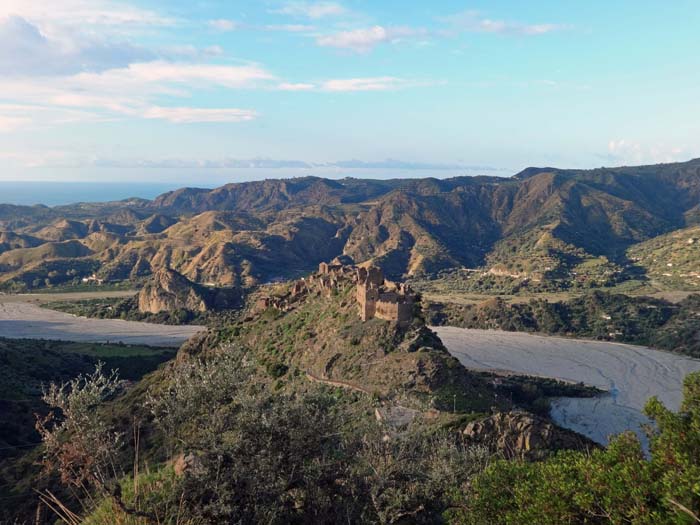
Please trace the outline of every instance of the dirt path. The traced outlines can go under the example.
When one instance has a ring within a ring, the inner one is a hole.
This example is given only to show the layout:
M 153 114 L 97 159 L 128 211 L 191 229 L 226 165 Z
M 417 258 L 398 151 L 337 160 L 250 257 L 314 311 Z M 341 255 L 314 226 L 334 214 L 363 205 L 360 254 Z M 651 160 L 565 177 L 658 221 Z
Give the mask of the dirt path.
M 315 375 L 307 371 L 306 373 L 307 379 L 313 382 L 321 383 L 326 385 L 343 388 L 360 392 L 366 394 L 371 395 L 370 391 L 362 387 L 344 381 L 336 380 L 325 379 Z

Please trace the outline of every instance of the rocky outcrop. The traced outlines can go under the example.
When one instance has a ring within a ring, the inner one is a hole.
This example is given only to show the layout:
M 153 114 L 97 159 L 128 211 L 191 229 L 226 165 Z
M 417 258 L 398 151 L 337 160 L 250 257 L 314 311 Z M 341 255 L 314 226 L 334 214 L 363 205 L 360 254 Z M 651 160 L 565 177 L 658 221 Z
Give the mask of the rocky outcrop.
M 586 438 L 574 432 L 558 427 L 545 419 L 526 412 L 512 412 L 498 413 L 482 420 L 471 422 L 467 425 L 463 433 L 465 440 L 472 444 L 486 445 L 491 451 L 500 453 L 509 458 L 516 458 L 532 460 L 543 458 L 553 451 L 569 449 L 580 450 L 596 448 L 598 445 Z
M 208 288 L 193 282 L 172 269 L 161 269 L 155 273 L 153 277 L 144 287 L 138 295 L 138 309 L 144 313 L 156 313 L 168 311 L 184 310 L 203 313 L 237 306 L 241 296 L 233 289 L 220 289 Z

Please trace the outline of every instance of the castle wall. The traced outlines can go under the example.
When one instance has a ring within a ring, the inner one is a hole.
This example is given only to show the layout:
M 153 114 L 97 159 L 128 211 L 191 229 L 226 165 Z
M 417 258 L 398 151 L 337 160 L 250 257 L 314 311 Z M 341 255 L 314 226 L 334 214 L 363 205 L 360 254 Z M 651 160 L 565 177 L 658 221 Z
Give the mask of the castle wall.
M 380 319 L 402 323 L 410 323 L 413 317 L 413 308 L 414 298 L 409 288 L 404 283 L 395 283 L 385 280 L 382 270 L 376 267 L 350 267 L 339 264 L 319 263 L 319 281 L 322 289 L 329 293 L 332 288 L 337 284 L 336 279 L 354 274 L 354 280 L 356 284 L 356 297 L 360 312 L 361 320 L 366 321 L 375 317 Z
M 400 323 L 409 323 L 413 317 L 413 302 L 395 301 L 382 301 L 381 299 L 376 303 L 375 312 L 375 317 L 389 321 L 396 321 Z

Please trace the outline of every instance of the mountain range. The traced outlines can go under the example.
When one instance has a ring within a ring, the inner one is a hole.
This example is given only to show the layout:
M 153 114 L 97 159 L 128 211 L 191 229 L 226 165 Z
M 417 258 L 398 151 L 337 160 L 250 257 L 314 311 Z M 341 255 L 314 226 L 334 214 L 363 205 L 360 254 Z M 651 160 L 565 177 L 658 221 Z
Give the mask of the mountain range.
M 683 163 L 587 170 L 528 168 L 510 178 L 474 177 L 375 180 L 346 178 L 338 180 L 310 177 L 229 184 L 213 190 L 185 188 L 163 194 L 153 200 L 136 199 L 107 203 L 84 203 L 57 207 L 0 205 L 0 286 L 9 291 L 75 283 L 91 278 L 115 281 L 143 279 L 162 268 L 171 268 L 200 284 L 246 288 L 272 280 L 305 274 L 321 262 L 345 253 L 357 263 L 369 262 L 381 266 L 391 278 L 425 276 L 456 268 L 479 269 L 491 276 L 530 282 L 534 287 L 553 282 L 557 287 L 605 285 L 634 275 L 649 278 L 663 277 L 675 287 L 700 287 L 700 278 L 687 268 L 688 262 L 664 267 L 668 253 L 696 249 L 697 226 L 700 222 L 700 159 Z

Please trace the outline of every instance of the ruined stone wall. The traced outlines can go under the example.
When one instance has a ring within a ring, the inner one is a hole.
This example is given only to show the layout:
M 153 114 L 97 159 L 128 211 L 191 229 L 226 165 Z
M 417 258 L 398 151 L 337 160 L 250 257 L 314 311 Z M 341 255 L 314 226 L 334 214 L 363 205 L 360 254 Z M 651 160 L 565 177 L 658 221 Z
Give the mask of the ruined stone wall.
M 359 267 L 344 265 L 335 261 L 331 263 L 320 262 L 318 275 L 310 277 L 309 283 L 321 289 L 321 293 L 330 294 L 344 279 L 351 279 L 356 285 L 356 298 L 361 319 L 366 321 L 375 317 L 389 321 L 395 321 L 401 323 L 410 323 L 413 317 L 414 296 L 406 284 L 387 281 L 381 268 L 371 266 L 367 267 Z M 297 287 L 302 288 L 301 284 L 295 286 L 295 293 Z
M 382 301 L 378 301 L 376 304 L 375 317 L 386 320 L 391 321 L 398 319 L 398 303 L 386 302 Z
M 389 321 L 395 321 L 402 324 L 405 323 L 410 323 L 413 317 L 413 302 L 408 302 L 403 300 L 393 301 L 384 301 L 381 299 L 377 301 L 375 309 L 375 317 Z

